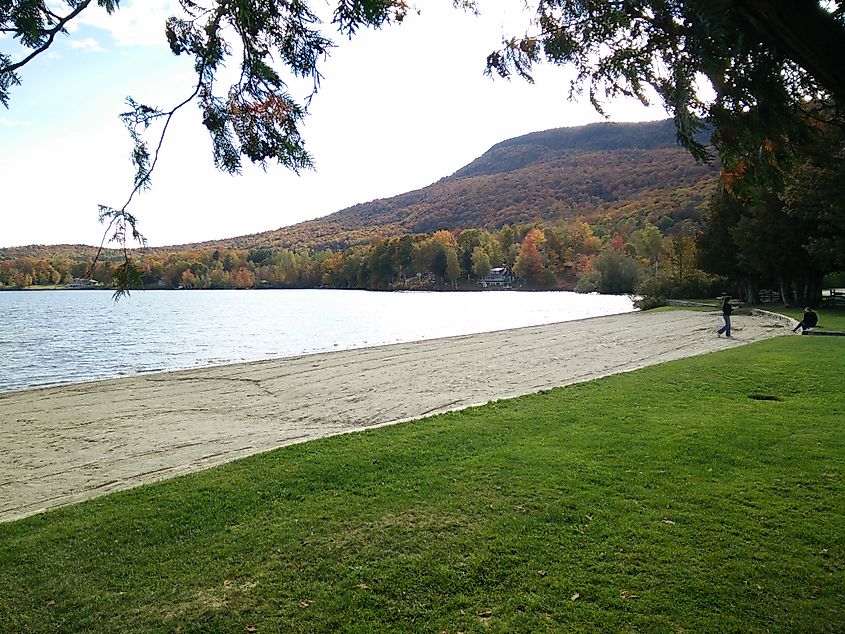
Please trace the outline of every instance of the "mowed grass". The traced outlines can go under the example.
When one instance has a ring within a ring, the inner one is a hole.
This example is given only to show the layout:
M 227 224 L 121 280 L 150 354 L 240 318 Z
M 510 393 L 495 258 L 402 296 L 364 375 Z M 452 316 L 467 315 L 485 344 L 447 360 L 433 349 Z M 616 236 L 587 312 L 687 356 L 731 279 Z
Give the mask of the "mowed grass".
M 818 331 L 845 331 L 845 306 L 827 306 L 814 309 L 819 316 Z M 761 304 L 759 305 L 743 305 L 734 311 L 734 315 L 748 315 L 752 309 L 756 308 L 788 316 L 800 321 L 803 315 L 803 308 L 791 308 L 776 304 Z M 706 312 L 719 310 L 717 303 L 713 303 L 713 300 L 702 299 L 689 301 L 699 301 L 703 303 L 712 303 L 709 307 L 696 306 L 690 307 L 666 306 L 655 308 L 650 310 L 657 312 L 677 310 L 689 310 Z
M 203 472 L 0 525 L 0 632 L 842 632 L 845 627 L 845 338 L 785 337 L 402 425 L 292 446 Z
M 845 331 L 845 306 L 814 308 L 819 317 L 818 330 Z M 803 308 L 788 308 L 780 307 L 772 310 L 775 312 L 789 316 L 799 321 L 803 318 Z

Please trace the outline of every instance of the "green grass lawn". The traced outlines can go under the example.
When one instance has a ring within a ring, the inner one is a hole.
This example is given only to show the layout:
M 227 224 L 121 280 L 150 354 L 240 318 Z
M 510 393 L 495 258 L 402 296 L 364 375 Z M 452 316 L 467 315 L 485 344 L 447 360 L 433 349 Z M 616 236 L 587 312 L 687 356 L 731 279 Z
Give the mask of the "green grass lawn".
M 845 306 L 814 308 L 819 317 L 818 329 L 823 330 L 845 331 Z M 768 310 L 789 316 L 800 321 L 803 315 L 803 308 L 790 308 L 778 307 L 780 308 L 768 309 Z
M 845 331 L 845 306 L 814 308 L 819 317 L 818 329 L 825 330 Z M 739 315 L 749 314 L 753 308 L 757 308 L 784 315 L 800 320 L 803 314 L 803 308 L 788 308 L 778 304 L 762 304 L 758 305 L 743 305 L 733 313 Z M 705 311 L 719 310 L 717 303 L 712 300 L 702 299 L 698 300 L 688 300 L 704 303 L 710 302 L 713 307 L 689 307 L 667 306 L 651 309 L 655 311 L 686 310 Z
M 402 425 L 288 447 L 203 472 L 0 525 L 0 632 L 842 632 L 845 627 L 845 339 L 824 337 L 786 337 Z

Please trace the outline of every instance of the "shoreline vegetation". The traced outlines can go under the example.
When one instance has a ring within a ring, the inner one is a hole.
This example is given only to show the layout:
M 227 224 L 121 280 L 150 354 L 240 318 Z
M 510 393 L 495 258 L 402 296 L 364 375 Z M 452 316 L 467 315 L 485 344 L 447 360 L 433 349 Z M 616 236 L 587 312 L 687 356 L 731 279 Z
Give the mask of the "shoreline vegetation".
M 14 632 L 138 632 L 489 631 L 493 632 L 698 631 L 835 632 L 845 619 L 845 490 L 842 480 L 845 457 L 845 345 L 840 339 L 778 336 L 736 347 L 709 333 L 713 317 L 692 311 L 628 315 L 638 326 L 627 342 L 609 350 L 614 357 L 653 330 L 685 348 L 700 336 L 694 330 L 683 338 L 656 326 L 696 319 L 718 351 L 387 427 L 284 447 L 203 471 L 0 524 L 0 620 Z M 234 407 L 222 417 L 228 427 L 240 419 Z M 745 316 L 737 317 L 738 336 L 749 335 Z M 578 337 L 598 329 L 597 318 Z M 571 356 L 580 364 L 590 355 Z
M 309 246 L 252 245 L 247 248 L 208 245 L 136 250 L 128 256 L 121 251 L 103 250 L 96 261 L 89 248 L 68 246 L 0 249 L 0 287 L 15 288 L 69 284 L 91 284 L 119 290 L 181 288 L 328 288 L 382 290 L 428 290 L 476 288 L 490 283 L 501 284 L 496 272 L 504 272 L 507 284 L 514 287 L 616 294 L 633 292 L 646 271 L 689 272 L 694 252 L 692 237 L 673 239 L 684 260 L 660 262 L 664 234 L 674 223 L 658 226 L 646 223 L 635 231 L 629 226 L 625 239 L 604 226 L 576 220 L 501 226 L 497 229 L 473 228 L 393 235 L 371 235 L 364 243 Z M 687 286 L 709 294 L 712 279 L 697 271 Z

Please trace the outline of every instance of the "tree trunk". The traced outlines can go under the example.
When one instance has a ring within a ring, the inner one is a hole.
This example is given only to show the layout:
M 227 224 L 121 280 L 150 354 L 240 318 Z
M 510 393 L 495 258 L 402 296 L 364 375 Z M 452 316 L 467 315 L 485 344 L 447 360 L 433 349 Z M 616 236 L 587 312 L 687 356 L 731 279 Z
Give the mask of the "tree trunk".
M 749 304 L 759 304 L 759 288 L 756 279 L 751 277 L 748 277 L 740 280 L 740 292 L 744 297 L 744 303 Z
M 779 275 L 779 284 L 781 297 L 785 306 L 794 306 L 794 294 L 792 286 L 789 281 L 784 275 Z
M 797 289 L 796 297 L 796 301 L 800 303 L 800 306 L 809 307 L 817 307 L 821 301 L 822 274 L 814 271 L 805 273 L 801 278 L 800 288 Z

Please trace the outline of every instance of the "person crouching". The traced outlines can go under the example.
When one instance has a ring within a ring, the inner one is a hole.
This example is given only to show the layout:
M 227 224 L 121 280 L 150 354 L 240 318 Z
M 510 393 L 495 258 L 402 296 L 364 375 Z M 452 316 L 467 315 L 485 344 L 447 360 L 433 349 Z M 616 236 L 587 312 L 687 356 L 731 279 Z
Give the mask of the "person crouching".
M 810 307 L 804 308 L 804 313 L 802 318 L 793 330 L 793 332 L 797 331 L 799 327 L 802 329 L 802 333 L 807 330 L 816 326 L 818 322 L 818 315 Z

